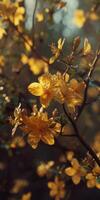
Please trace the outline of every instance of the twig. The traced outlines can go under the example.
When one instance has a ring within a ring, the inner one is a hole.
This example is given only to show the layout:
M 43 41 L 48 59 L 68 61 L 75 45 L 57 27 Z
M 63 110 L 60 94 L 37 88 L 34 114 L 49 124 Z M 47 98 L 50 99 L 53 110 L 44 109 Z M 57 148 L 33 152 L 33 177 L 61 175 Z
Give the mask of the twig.
M 77 126 L 76 123 L 67 112 L 64 104 L 63 103 L 63 108 L 66 115 L 71 123 L 73 128 L 75 132 L 76 137 L 77 137 L 80 142 L 85 148 L 96 162 L 100 167 L 100 161 L 96 154 L 95 153 L 85 140 L 82 138 L 80 134 Z
M 22 32 L 19 30 L 18 29 L 9 19 L 9 22 L 12 26 L 17 32 L 21 37 L 25 43 L 26 42 L 31 48 L 33 53 L 34 53 L 42 60 L 46 63 L 49 64 L 48 60 L 44 58 L 44 57 L 40 55 L 38 51 L 36 50 L 37 49 L 30 45 L 30 44 L 28 40 L 24 35 L 23 32 Z
M 86 104 L 88 93 L 88 89 L 90 80 L 94 71 L 98 60 L 100 55 L 100 50 L 98 49 L 95 56 L 93 61 L 91 65 L 90 64 L 90 69 L 88 73 L 87 77 L 85 81 L 86 87 L 85 88 L 83 101 L 80 109 L 76 117 L 76 121 L 77 121 L 83 111 L 84 108 Z
M 38 0 L 35 0 L 35 6 L 33 16 L 33 22 L 32 33 L 35 32 L 35 17 L 36 11 Z M 34 38 L 33 39 L 34 41 Z

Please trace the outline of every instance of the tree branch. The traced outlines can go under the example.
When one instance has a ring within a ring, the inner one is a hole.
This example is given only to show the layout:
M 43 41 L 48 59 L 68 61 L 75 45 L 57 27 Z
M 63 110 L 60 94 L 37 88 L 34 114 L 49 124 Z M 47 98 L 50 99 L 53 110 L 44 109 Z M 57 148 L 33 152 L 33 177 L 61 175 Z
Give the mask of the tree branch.
M 90 69 L 87 76 L 86 81 L 85 79 L 86 87 L 85 88 L 83 101 L 80 109 L 77 115 L 75 120 L 77 121 L 83 111 L 84 108 L 86 104 L 88 93 L 89 83 L 91 78 L 96 66 L 97 62 L 100 57 L 100 49 L 98 49 L 95 56 L 93 61 L 91 65 L 90 63 Z
M 100 161 L 96 154 L 95 153 L 86 141 L 82 138 L 80 134 L 77 126 L 76 123 L 67 112 L 64 104 L 63 103 L 63 108 L 66 115 L 71 123 L 73 128 L 75 132 L 75 134 L 77 138 L 80 142 L 85 148 L 96 162 L 100 167 Z

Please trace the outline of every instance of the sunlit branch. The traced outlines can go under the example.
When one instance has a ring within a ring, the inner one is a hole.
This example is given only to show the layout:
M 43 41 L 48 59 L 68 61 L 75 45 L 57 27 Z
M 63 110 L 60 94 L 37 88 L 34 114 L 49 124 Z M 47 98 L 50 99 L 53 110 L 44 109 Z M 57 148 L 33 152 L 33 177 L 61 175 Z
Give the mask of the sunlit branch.
M 76 117 L 76 119 L 77 121 L 82 112 L 86 104 L 88 93 L 89 83 L 91 79 L 93 73 L 95 69 L 97 62 L 100 57 L 100 50 L 98 49 L 95 56 L 93 61 L 91 65 L 90 63 L 90 69 L 87 76 L 85 81 L 86 87 L 85 88 L 83 102 L 79 111 Z
M 33 16 L 33 22 L 32 33 L 36 33 L 35 32 L 35 17 L 36 11 L 38 0 L 35 1 L 35 6 Z M 33 35 L 33 41 L 34 39 L 34 34 Z
M 95 153 L 85 140 L 82 138 L 80 134 L 77 126 L 76 123 L 67 112 L 64 103 L 63 105 L 63 109 L 67 117 L 72 125 L 73 128 L 75 132 L 75 134 L 77 138 L 80 142 L 85 148 L 96 162 L 100 167 L 100 161 L 96 154 Z

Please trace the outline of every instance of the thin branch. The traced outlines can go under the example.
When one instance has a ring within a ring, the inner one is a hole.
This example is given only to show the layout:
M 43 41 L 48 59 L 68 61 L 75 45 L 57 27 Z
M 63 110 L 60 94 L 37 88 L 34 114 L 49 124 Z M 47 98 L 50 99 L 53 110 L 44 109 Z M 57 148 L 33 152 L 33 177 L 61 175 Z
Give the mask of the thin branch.
M 96 154 L 95 153 L 86 141 L 82 138 L 80 134 L 77 126 L 76 123 L 67 112 L 64 104 L 63 103 L 63 108 L 66 115 L 71 123 L 76 135 L 76 136 L 80 142 L 85 148 L 96 162 L 100 167 L 100 161 Z
M 76 117 L 76 121 L 77 121 L 83 111 L 84 108 L 86 104 L 88 93 L 89 83 L 91 78 L 96 66 L 97 62 L 100 57 L 100 49 L 98 49 L 95 56 L 93 61 L 91 65 L 90 63 L 90 69 L 88 73 L 87 77 L 85 81 L 86 85 L 85 89 L 84 94 L 83 102 L 79 111 Z
M 35 6 L 33 16 L 33 20 L 32 33 L 35 33 L 35 18 L 36 10 L 38 2 L 38 0 L 35 0 Z M 33 39 L 34 41 L 34 38 Z

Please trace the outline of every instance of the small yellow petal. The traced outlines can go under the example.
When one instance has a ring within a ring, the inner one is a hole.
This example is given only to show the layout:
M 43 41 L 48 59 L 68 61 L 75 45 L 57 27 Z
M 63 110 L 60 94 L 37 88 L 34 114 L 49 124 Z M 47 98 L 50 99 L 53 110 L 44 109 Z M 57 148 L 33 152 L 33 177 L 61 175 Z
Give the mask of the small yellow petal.
M 72 178 L 73 183 L 76 185 L 80 183 L 81 179 L 81 177 L 80 176 L 76 174 L 76 176 L 75 174 Z
M 42 134 L 41 140 L 45 143 L 51 145 L 55 144 L 54 143 L 54 136 L 49 132 L 45 133 L 43 136 Z
M 65 169 L 65 174 L 69 175 L 67 176 L 71 176 L 75 175 L 76 171 L 74 168 L 70 167 L 69 167 Z
M 32 94 L 36 96 L 40 96 L 43 95 L 43 91 L 44 93 L 43 88 L 40 83 L 34 82 L 35 83 L 31 83 L 28 87 L 28 91 Z

